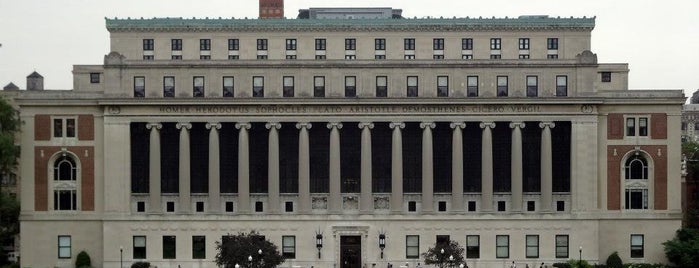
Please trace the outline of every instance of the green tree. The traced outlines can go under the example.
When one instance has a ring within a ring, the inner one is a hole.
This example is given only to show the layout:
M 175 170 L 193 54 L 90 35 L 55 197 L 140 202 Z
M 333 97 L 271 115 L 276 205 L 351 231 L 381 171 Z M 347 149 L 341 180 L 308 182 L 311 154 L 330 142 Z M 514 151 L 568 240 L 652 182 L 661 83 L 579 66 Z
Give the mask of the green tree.
M 80 251 L 76 257 L 76 263 L 75 267 L 78 268 L 90 268 L 91 266 L 91 260 L 88 253 L 84 251 Z
M 19 131 L 20 123 L 19 114 L 4 98 L 0 97 L 0 174 L 8 174 L 16 166 L 19 149 L 15 144 L 15 134 Z
M 236 235 L 223 236 L 222 241 L 216 241 L 216 247 L 217 253 L 215 257 L 215 262 L 219 267 L 232 268 L 237 264 L 242 268 L 273 268 L 284 262 L 284 258 L 280 253 L 276 245 L 275 245 L 256 232 L 253 231 L 249 233 L 240 233 Z
M 606 260 L 606 264 L 608 268 L 623 268 L 623 263 L 621 259 L 618 255 L 618 252 L 614 251 Z
M 431 247 L 424 253 L 422 255 L 427 265 L 435 265 L 440 268 L 453 267 L 457 267 L 464 262 L 464 248 L 460 246 L 458 242 L 451 240 L 447 243 L 436 243 L 434 247 Z
M 686 170 L 686 185 L 699 185 L 699 143 L 692 141 L 686 141 L 682 143 L 682 150 L 683 160 L 685 160 Z M 699 200 L 695 200 L 692 202 L 688 200 L 688 205 L 684 214 L 684 226 L 687 228 L 699 228 Z M 693 199 L 692 193 L 687 193 L 687 199 Z
M 667 259 L 671 262 L 675 264 L 677 268 L 692 268 L 699 267 L 699 230 L 684 228 L 677 231 L 675 237 L 671 240 L 663 243 Z

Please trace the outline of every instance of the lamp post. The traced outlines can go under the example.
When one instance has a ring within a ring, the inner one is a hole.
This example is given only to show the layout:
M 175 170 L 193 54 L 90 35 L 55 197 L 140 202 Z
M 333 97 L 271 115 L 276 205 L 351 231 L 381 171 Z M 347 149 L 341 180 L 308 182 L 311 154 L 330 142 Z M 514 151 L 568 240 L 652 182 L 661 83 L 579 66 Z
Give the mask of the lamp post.
M 248 257 L 249 266 L 247 267 L 250 268 L 252 267 L 252 262 L 253 258 L 250 254 Z
M 379 247 L 381 251 L 381 252 L 380 256 L 382 260 L 384 256 L 384 250 L 386 246 L 386 238 L 385 234 L 381 233 L 383 234 L 379 234 Z
M 120 246 L 120 268 L 123 268 L 123 246 Z
M 316 245 L 318 252 L 318 257 L 320 260 L 321 256 L 321 250 L 323 246 L 323 237 L 322 233 L 317 232 L 316 235 Z
M 582 263 L 582 252 L 583 248 L 581 245 L 579 248 L 579 262 L 578 267 L 580 267 Z
M 453 255 L 450 255 L 449 258 L 449 267 L 453 267 L 453 263 L 454 259 Z

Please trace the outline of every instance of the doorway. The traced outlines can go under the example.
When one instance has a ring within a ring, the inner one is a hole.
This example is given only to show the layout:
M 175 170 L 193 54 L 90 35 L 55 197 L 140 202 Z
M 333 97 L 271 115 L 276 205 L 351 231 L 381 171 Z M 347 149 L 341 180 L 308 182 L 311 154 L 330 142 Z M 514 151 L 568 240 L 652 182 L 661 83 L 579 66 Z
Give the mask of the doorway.
M 341 268 L 361 268 L 361 236 L 340 236 L 340 254 Z

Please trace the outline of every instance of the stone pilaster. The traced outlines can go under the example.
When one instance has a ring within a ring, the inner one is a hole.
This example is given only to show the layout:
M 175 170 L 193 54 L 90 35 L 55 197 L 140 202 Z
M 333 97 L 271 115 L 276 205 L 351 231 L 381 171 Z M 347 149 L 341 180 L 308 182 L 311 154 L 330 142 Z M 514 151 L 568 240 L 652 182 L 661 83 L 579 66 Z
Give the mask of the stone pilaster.
M 206 128 L 210 130 L 209 137 L 209 162 L 208 169 L 209 173 L 208 200 L 208 211 L 213 212 L 220 212 L 220 149 L 219 134 L 218 130 L 223 126 L 219 123 L 207 123 Z
M 552 149 L 551 128 L 555 128 L 555 123 L 551 122 L 542 122 L 538 125 L 542 128 L 541 141 L 541 211 L 551 211 L 552 209 Z
M 191 211 L 191 165 L 190 140 L 189 131 L 192 127 L 191 123 L 182 122 L 176 124 L 177 129 L 180 129 L 179 148 L 179 211 L 186 213 Z
M 509 126 L 512 128 L 511 159 L 511 195 L 512 199 L 511 208 L 512 211 L 523 211 L 523 175 L 522 138 L 521 129 L 525 127 L 525 123 L 521 122 L 511 122 Z
M 161 196 L 161 149 L 160 134 L 159 130 L 162 129 L 162 124 L 158 123 L 147 123 L 146 128 L 150 130 L 149 161 L 149 212 L 154 213 L 159 213 L 162 211 Z
M 298 169 L 299 175 L 299 183 L 298 187 L 299 197 L 299 213 L 311 213 L 310 181 L 310 164 L 309 141 L 309 137 L 308 130 L 312 127 L 311 123 L 297 123 L 295 127 L 300 130 L 299 135 L 299 165 Z
M 451 210 L 457 212 L 464 212 L 463 180 L 463 138 L 462 129 L 466 128 L 466 123 L 462 122 L 455 122 L 450 124 L 450 126 L 453 130 L 452 137 L 452 185 Z
M 239 129 L 238 156 L 238 205 L 240 213 L 248 213 L 251 211 L 250 196 L 250 192 L 249 169 L 250 165 L 249 160 L 249 144 L 248 131 L 251 127 L 251 123 L 236 123 L 235 128 Z
M 422 211 L 429 213 L 434 211 L 434 204 L 433 200 L 434 190 L 433 192 L 434 182 L 433 175 L 434 177 L 433 162 L 433 144 L 432 131 L 436 126 L 436 124 L 432 122 L 424 122 L 419 125 L 423 129 L 422 142 L 422 191 L 421 195 L 422 199 Z
M 493 211 L 493 160 L 492 129 L 497 125 L 493 122 L 482 122 L 479 126 L 483 129 L 482 140 L 482 144 L 481 161 L 482 165 L 481 169 L 482 174 L 481 191 L 481 211 Z
M 280 188 L 279 184 L 280 179 L 279 162 L 279 140 L 278 131 L 281 127 L 281 123 L 268 123 L 264 126 L 269 129 L 268 150 L 268 204 L 270 213 L 280 213 Z
M 341 182 L 340 134 L 338 130 L 342 128 L 342 123 L 331 122 L 327 124 L 327 128 L 330 129 L 329 156 L 329 190 L 328 209 L 330 213 L 339 214 L 342 209 Z
M 393 130 L 392 137 L 392 157 L 391 166 L 392 182 L 391 180 L 392 187 L 391 200 L 390 198 L 391 206 L 391 211 L 394 213 L 403 213 L 403 170 L 402 137 L 401 129 L 405 128 L 405 124 L 401 122 L 393 122 L 388 125 Z
M 360 193 L 360 213 L 370 213 L 373 209 L 372 186 L 372 153 L 371 130 L 375 125 L 372 123 L 359 123 L 358 126 L 362 130 L 361 137 L 361 167 L 360 184 L 361 188 Z

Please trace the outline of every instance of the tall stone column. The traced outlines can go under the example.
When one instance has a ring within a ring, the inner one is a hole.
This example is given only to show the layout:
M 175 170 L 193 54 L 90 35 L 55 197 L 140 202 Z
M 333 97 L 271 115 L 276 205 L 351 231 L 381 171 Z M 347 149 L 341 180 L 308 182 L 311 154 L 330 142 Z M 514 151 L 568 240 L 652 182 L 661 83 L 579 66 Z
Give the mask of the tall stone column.
M 463 178 L 463 140 L 462 129 L 466 128 L 466 123 L 462 122 L 455 122 L 450 124 L 450 126 L 453 130 L 452 137 L 452 188 L 451 207 L 453 212 L 464 212 Z
M 208 200 L 208 207 L 211 212 L 220 212 L 220 149 L 219 134 L 218 130 L 223 126 L 219 123 L 207 123 L 206 128 L 210 130 L 209 137 L 209 162 L 208 169 L 209 173 Z
M 372 153 L 371 130 L 374 126 L 374 123 L 359 123 L 358 126 L 362 130 L 361 137 L 361 161 L 360 165 L 361 167 L 360 184 L 361 188 L 360 193 L 360 212 L 366 214 L 371 213 L 373 209 L 372 186 Z
M 235 128 L 239 129 L 238 156 L 238 205 L 240 213 L 248 213 L 251 211 L 250 196 L 249 165 L 249 144 L 248 131 L 251 127 L 251 123 L 236 123 Z
M 299 135 L 299 165 L 298 169 L 299 175 L 298 192 L 299 212 L 305 214 L 310 213 L 312 207 L 310 193 L 310 164 L 309 141 L 309 137 L 308 130 L 312 127 L 311 123 L 297 123 L 295 127 L 300 130 Z
M 342 128 L 342 123 L 331 122 L 327 124 L 327 128 L 330 129 L 329 154 L 329 189 L 328 208 L 330 213 L 339 214 L 342 209 L 341 182 L 340 134 L 338 130 Z
M 428 213 L 434 211 L 434 203 L 433 199 L 434 191 L 434 186 L 433 153 L 433 145 L 432 130 L 436 125 L 432 122 L 424 122 L 419 124 L 422 129 L 423 127 L 422 144 L 422 191 L 421 195 L 422 199 L 422 211 Z
M 392 148 L 391 175 L 392 173 L 391 186 L 392 191 L 390 200 L 391 206 L 391 211 L 394 213 L 403 213 L 403 164 L 402 141 L 402 136 L 401 129 L 405 128 L 405 124 L 401 122 L 393 122 L 388 125 L 393 130 L 392 137 Z
M 191 211 L 191 173 L 190 175 L 191 167 L 190 160 L 191 156 L 190 149 L 190 139 L 188 130 L 191 130 L 192 126 L 191 123 L 180 122 L 176 124 L 177 129 L 180 129 L 179 146 L 179 205 L 180 203 L 179 211 L 186 213 Z
M 154 213 L 159 213 L 162 211 L 161 196 L 161 152 L 160 135 L 159 130 L 162 129 L 162 124 L 158 123 L 147 123 L 146 128 L 150 130 L 149 159 L 149 212 Z
M 497 125 L 493 122 L 482 122 L 479 126 L 483 129 L 482 140 L 481 164 L 482 164 L 481 170 L 482 174 L 481 191 L 481 211 L 493 211 L 493 172 L 492 129 Z
M 522 138 L 521 129 L 525 127 L 525 123 L 521 122 L 511 122 L 509 126 L 512 128 L 511 159 L 511 192 L 512 202 L 511 211 L 522 211 L 523 207 L 523 165 Z
M 552 149 L 551 128 L 555 128 L 555 123 L 551 122 L 542 122 L 538 125 L 542 128 L 541 141 L 541 211 L 551 211 L 552 209 L 552 160 Z
M 280 123 L 273 122 L 265 125 L 268 130 L 269 128 L 268 147 L 268 195 L 269 211 L 272 213 L 280 213 L 280 190 L 279 151 L 279 140 L 278 131 L 281 127 Z

